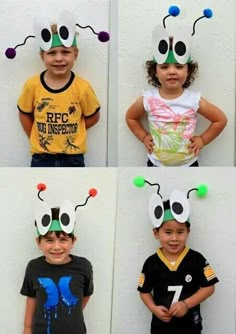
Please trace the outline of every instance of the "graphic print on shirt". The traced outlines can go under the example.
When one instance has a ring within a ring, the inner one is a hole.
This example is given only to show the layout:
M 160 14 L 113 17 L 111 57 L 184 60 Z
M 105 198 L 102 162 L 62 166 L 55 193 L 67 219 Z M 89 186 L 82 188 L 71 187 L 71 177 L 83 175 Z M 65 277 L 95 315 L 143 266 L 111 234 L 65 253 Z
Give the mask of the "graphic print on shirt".
M 38 133 L 40 146 L 46 151 L 49 152 L 49 147 L 51 144 L 53 145 L 54 140 L 57 141 L 57 135 L 64 135 L 65 139 L 63 144 L 64 148 L 62 153 L 70 151 L 76 151 L 80 149 L 80 147 L 74 143 L 76 138 L 75 137 L 78 131 L 78 123 L 76 120 L 76 115 L 79 111 L 79 106 L 77 102 L 72 102 L 67 108 L 66 112 L 62 112 L 58 111 L 58 106 L 54 104 L 52 99 L 44 97 L 41 101 L 37 101 L 35 111 L 37 112 L 36 121 L 36 128 Z
M 63 303 L 68 309 L 68 314 L 70 314 L 72 307 L 78 303 L 78 298 L 72 294 L 69 286 L 72 278 L 72 276 L 64 276 L 59 279 L 57 284 L 49 277 L 42 277 L 38 278 L 40 285 L 45 291 L 47 295 L 47 299 L 44 305 L 45 317 L 47 320 L 47 334 L 51 334 L 51 317 L 54 313 L 54 317 L 56 320 L 58 316 L 57 312 L 57 308 L 59 303 Z
M 196 112 L 192 109 L 187 110 L 183 113 L 178 113 L 173 110 L 163 101 L 157 98 L 153 97 L 148 97 L 147 101 L 150 112 L 150 132 L 153 138 L 155 143 L 154 152 L 159 160 L 171 165 L 171 161 L 184 160 L 187 154 L 187 158 L 193 158 L 193 154 L 189 152 L 188 146 L 189 144 L 189 140 L 193 135 L 196 125 Z

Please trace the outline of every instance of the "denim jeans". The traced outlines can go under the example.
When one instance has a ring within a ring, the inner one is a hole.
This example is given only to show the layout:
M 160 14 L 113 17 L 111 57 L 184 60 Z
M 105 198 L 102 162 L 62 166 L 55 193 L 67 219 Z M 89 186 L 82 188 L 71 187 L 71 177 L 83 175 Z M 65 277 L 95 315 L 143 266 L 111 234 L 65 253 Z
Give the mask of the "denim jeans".
M 85 167 L 84 159 L 84 155 L 82 154 L 46 154 L 48 153 L 36 154 L 36 153 L 32 155 L 31 166 L 32 167 Z

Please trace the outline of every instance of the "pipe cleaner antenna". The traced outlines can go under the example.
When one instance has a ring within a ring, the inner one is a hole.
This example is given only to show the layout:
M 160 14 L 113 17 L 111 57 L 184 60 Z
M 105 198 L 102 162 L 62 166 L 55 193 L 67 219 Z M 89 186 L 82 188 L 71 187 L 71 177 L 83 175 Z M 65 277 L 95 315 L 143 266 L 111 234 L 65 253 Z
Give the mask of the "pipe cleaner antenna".
M 102 42 L 106 42 L 109 41 L 110 38 L 109 33 L 108 33 L 105 31 L 100 31 L 98 34 L 90 25 L 84 26 L 79 25 L 81 24 L 76 23 L 76 26 L 80 27 L 81 29 L 85 29 L 89 28 L 93 33 L 94 34 L 98 36 L 98 40 Z
M 97 190 L 94 188 L 93 188 L 89 190 L 89 195 L 86 199 L 84 203 L 84 204 L 77 205 L 75 208 L 75 212 L 79 206 L 80 207 L 81 207 L 86 205 L 90 197 L 96 197 L 97 193 Z
M 180 14 L 180 10 L 179 7 L 172 5 L 174 6 L 170 6 L 168 12 L 169 14 L 163 18 L 163 24 L 164 28 L 166 28 L 165 21 L 168 17 L 172 16 L 175 17 L 179 15 Z
M 195 29 L 196 23 L 200 20 L 204 18 L 208 18 L 208 19 L 212 17 L 213 15 L 213 11 L 209 8 L 205 9 L 203 11 L 203 16 L 200 17 L 194 21 L 193 26 L 193 28 L 192 37 L 195 33 Z
M 47 188 L 45 184 L 44 183 L 40 183 L 37 185 L 38 193 L 37 195 L 38 197 L 41 201 L 45 201 L 40 197 L 40 194 L 41 192 L 46 190 Z
M 157 194 L 159 194 L 161 198 L 162 198 L 161 194 L 159 193 L 160 189 L 160 185 L 157 183 L 151 183 L 148 181 L 142 176 L 138 176 L 134 178 L 133 181 L 133 182 L 135 186 L 140 188 L 144 186 L 145 184 L 146 183 L 150 185 L 151 186 L 156 186 L 158 187 Z
M 16 49 L 21 46 L 25 45 L 27 40 L 30 38 L 35 38 L 35 36 L 31 35 L 30 35 L 26 37 L 23 43 L 19 44 L 18 43 L 15 47 L 11 48 L 7 48 L 5 52 L 5 56 L 9 59 L 11 59 L 15 58 L 16 54 Z
M 199 185 L 198 187 L 190 189 L 187 194 L 187 198 L 189 198 L 189 196 L 190 192 L 195 191 L 197 191 L 197 196 L 201 198 L 206 196 L 208 192 L 208 187 L 204 184 Z

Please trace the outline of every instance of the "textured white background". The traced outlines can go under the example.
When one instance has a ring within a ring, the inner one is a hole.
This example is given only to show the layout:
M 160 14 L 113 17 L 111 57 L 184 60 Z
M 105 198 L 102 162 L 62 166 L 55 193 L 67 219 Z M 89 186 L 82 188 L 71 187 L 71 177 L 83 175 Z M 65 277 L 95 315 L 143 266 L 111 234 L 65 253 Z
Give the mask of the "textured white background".
M 188 242 L 190 247 L 199 251 L 206 257 L 215 270 L 220 282 L 216 284 L 215 294 L 202 304 L 202 310 L 204 330 L 202 334 L 235 334 L 235 309 L 236 275 L 235 259 L 236 255 L 236 229 L 235 225 L 236 217 L 235 204 L 236 196 L 235 192 L 236 180 L 236 168 L 202 168 L 181 170 L 177 168 L 165 169 L 141 168 L 123 168 L 119 169 L 118 203 L 116 237 L 115 266 L 115 278 L 113 291 L 113 329 L 112 334 L 138 334 L 149 333 L 151 315 L 142 302 L 136 289 L 140 272 L 145 259 L 156 251 L 159 244 L 152 234 L 152 224 L 149 219 L 148 212 L 148 198 L 156 191 L 156 187 L 151 187 L 147 185 L 143 188 L 137 188 L 132 183 L 134 177 L 142 174 L 150 183 L 160 183 L 160 192 L 165 200 L 174 189 L 185 191 L 204 183 L 208 186 L 209 192 L 207 198 L 199 199 L 193 191 L 190 196 L 191 210 L 191 230 Z
M 75 233 L 78 237 L 72 253 L 85 257 L 92 262 L 94 273 L 94 293 L 85 310 L 85 317 L 88 333 L 93 334 L 110 334 L 110 326 L 112 291 L 114 244 L 116 205 L 116 169 L 93 168 L 79 169 L 59 169 L 1 168 L 0 186 L 1 238 L 0 246 L 1 260 L 1 267 L 0 284 L 1 288 L 0 315 L 1 323 L 0 334 L 22 334 L 25 303 L 25 297 L 20 295 L 20 291 L 23 280 L 25 268 L 29 260 L 41 255 L 35 242 L 36 232 L 34 226 L 34 211 L 38 202 L 36 185 L 42 182 L 47 184 L 47 190 L 41 195 L 50 207 L 60 206 L 66 198 L 76 205 L 84 203 L 90 188 L 96 188 L 98 192 L 97 197 L 89 199 L 87 205 L 77 209 Z
M 40 14 L 45 16 L 54 22 L 57 21 L 59 14 L 65 9 L 73 11 L 78 23 L 84 26 L 89 24 L 97 31 L 104 30 L 109 31 L 109 0 L 66 0 L 53 0 L 49 1 L 45 0 L 33 0 L 29 2 L 25 0 L 3 0 L 0 4 L 0 27 L 1 35 L 0 58 L 0 70 L 1 74 L 0 83 L 1 88 L 0 93 L 1 108 L 0 117 L 0 141 L 1 143 L 0 166 L 29 166 L 30 162 L 29 144 L 26 136 L 22 129 L 18 119 L 18 111 L 16 105 L 18 97 L 21 92 L 24 82 L 31 76 L 42 71 L 44 67 L 39 55 L 39 49 L 35 39 L 29 39 L 25 46 L 17 48 L 17 54 L 15 60 L 10 60 L 5 57 L 5 50 L 9 47 L 13 47 L 23 42 L 28 35 L 33 35 L 33 21 L 36 15 Z M 74 66 L 74 71 L 81 76 L 90 81 L 98 97 L 101 104 L 101 118 L 99 122 L 95 127 L 88 130 L 88 151 L 85 157 L 86 165 L 91 167 L 100 166 L 106 166 L 107 152 L 107 112 L 108 78 L 108 53 L 109 43 L 103 43 L 99 42 L 96 36 L 88 29 L 83 30 L 76 27 L 80 34 L 77 38 L 78 46 L 80 50 L 79 56 Z
M 173 32 L 175 27 L 185 24 L 191 26 L 196 18 L 201 17 L 203 8 L 213 8 L 214 15 L 212 19 L 202 19 L 197 23 L 192 45 L 192 58 L 199 63 L 199 75 L 192 88 L 200 91 L 205 98 L 222 109 L 228 117 L 228 123 L 223 133 L 202 151 L 199 161 L 202 166 L 234 166 L 234 140 L 235 118 L 235 0 L 178 0 L 174 1 L 170 0 L 119 0 L 118 24 L 118 43 L 119 103 L 118 107 L 119 113 L 119 129 L 118 156 L 119 166 L 145 166 L 147 160 L 143 144 L 130 132 L 125 122 L 125 113 L 128 108 L 141 93 L 143 89 L 148 87 L 144 68 L 145 60 L 152 59 L 151 44 L 151 34 L 155 25 L 162 23 L 163 17 L 167 15 L 169 6 L 174 4 L 180 6 L 181 14 L 175 18 L 167 18 L 166 23 L 167 29 Z M 208 121 L 200 116 L 196 132 L 199 133 L 208 126 Z

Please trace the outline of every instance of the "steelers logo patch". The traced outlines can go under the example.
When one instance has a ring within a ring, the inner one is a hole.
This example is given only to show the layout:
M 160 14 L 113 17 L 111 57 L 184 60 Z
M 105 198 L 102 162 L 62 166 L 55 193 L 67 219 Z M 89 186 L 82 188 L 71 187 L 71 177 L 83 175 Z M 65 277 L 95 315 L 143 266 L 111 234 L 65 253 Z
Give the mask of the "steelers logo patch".
M 192 277 L 189 273 L 187 276 L 186 274 L 185 281 L 188 283 L 192 281 Z

